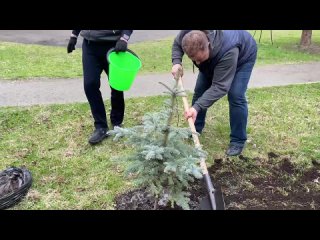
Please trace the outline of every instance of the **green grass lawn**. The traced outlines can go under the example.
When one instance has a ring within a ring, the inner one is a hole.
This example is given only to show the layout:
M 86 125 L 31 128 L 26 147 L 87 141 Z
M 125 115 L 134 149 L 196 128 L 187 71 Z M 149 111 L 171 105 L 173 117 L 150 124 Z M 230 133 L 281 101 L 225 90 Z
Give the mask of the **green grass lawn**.
M 71 54 L 67 54 L 66 47 L 45 46 L 0 42 L 0 79 L 13 79 L 44 78 L 75 78 L 82 77 L 81 49 L 77 49 Z M 274 44 L 272 45 L 270 39 L 270 31 L 266 30 L 262 34 L 261 41 L 259 45 L 257 65 L 285 63 L 299 63 L 311 61 L 320 61 L 320 56 L 319 51 L 311 52 L 299 50 L 298 45 L 300 40 L 301 30 L 273 30 L 273 36 Z M 143 65 L 139 74 L 165 72 L 171 72 L 171 49 L 173 38 L 167 38 L 167 39 L 130 44 L 128 47 L 138 54 L 142 61 Z M 312 39 L 316 50 L 320 47 L 320 30 L 314 30 Z M 187 69 L 192 69 L 192 63 L 186 56 L 184 59 L 184 67 Z M 255 38 L 258 42 L 260 31 L 256 31 Z M 253 34 L 255 31 L 249 31 Z
M 13 209 L 114 209 L 114 198 L 117 194 L 134 187 L 129 179 L 124 178 L 123 173 L 124 166 L 111 160 L 115 157 L 120 157 L 131 151 L 130 146 L 125 146 L 123 141 L 115 142 L 108 138 L 100 145 L 93 147 L 88 144 L 87 140 L 92 131 L 92 120 L 88 103 L 76 104 L 25 107 L 10 107 L 0 108 L 0 169 L 4 169 L 10 166 L 25 166 L 32 172 L 34 180 L 33 185 L 24 201 Z M 248 143 L 243 155 L 250 158 L 265 159 L 270 151 L 282 156 L 288 156 L 302 171 L 311 166 L 311 161 L 320 159 L 320 83 L 296 85 L 281 87 L 274 87 L 248 90 L 249 112 Z M 224 158 L 224 153 L 229 140 L 229 121 L 227 101 L 225 97 L 208 110 L 206 127 L 200 138 L 204 150 L 209 153 L 207 161 L 209 165 L 213 164 L 213 159 Z M 143 115 L 147 112 L 155 112 L 163 106 L 164 95 L 155 97 L 135 98 L 126 101 L 125 127 L 133 126 L 140 123 Z M 181 106 L 180 121 L 175 120 L 179 126 L 187 127 L 187 123 L 182 118 L 182 102 L 180 98 L 179 105 Z M 225 160 L 241 165 L 244 161 L 236 157 Z M 263 172 L 263 168 L 258 160 L 253 163 Z M 106 109 L 110 108 L 110 102 L 106 100 Z

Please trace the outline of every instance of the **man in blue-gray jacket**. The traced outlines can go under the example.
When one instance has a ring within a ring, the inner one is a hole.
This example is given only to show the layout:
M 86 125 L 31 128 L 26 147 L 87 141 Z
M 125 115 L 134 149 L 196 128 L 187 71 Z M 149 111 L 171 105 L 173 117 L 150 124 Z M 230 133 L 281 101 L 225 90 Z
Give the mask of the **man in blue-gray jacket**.
M 247 129 L 248 110 L 247 101 L 245 96 L 248 84 L 257 55 L 257 46 L 255 40 L 247 31 L 241 30 L 182 30 L 175 39 L 172 48 L 172 73 L 176 80 L 183 75 L 182 58 L 185 53 L 199 70 L 191 107 L 184 113 L 187 119 L 191 117 L 195 123 L 197 132 L 201 133 L 205 125 L 205 120 L 207 109 L 215 103 L 219 99 L 228 94 L 230 122 L 231 131 L 229 147 L 225 153 L 230 156 L 235 156 L 241 154 L 247 139 L 246 127 Z
M 133 31 L 134 30 L 73 30 L 67 47 L 67 52 L 71 53 L 75 48 L 79 34 L 84 38 L 82 46 L 82 57 L 84 80 L 84 88 L 86 96 L 90 105 L 92 114 L 94 119 L 94 123 L 95 129 L 92 135 L 89 139 L 89 144 L 96 144 L 100 142 L 108 136 L 108 127 L 105 108 L 102 96 L 101 97 L 100 87 L 101 83 L 100 78 L 103 69 L 108 76 L 109 68 L 109 64 L 107 60 L 107 52 L 114 47 L 116 52 L 122 52 L 127 50 L 128 41 Z M 122 125 L 125 107 L 123 92 L 110 87 L 111 89 L 111 107 L 110 120 L 113 127 Z

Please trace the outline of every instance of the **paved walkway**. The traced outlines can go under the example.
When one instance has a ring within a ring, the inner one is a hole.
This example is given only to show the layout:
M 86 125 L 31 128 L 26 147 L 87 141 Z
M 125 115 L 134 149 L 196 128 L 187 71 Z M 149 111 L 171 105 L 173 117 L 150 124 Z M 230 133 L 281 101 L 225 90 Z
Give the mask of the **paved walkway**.
M 0 106 L 25 106 L 39 104 L 68 103 L 75 102 L 87 102 L 83 87 L 83 81 L 80 77 L 79 79 L 50 79 L 22 80 L 12 81 L 0 80 Z M 306 64 L 272 65 L 255 68 L 249 83 L 249 88 L 257 87 L 276 86 L 301 83 L 320 82 L 320 62 Z M 131 89 L 125 92 L 125 98 L 150 96 L 163 94 L 165 88 L 157 82 L 162 82 L 172 86 L 174 81 L 170 73 L 163 74 L 138 75 Z M 184 86 L 186 90 L 193 91 L 197 74 L 190 72 L 186 72 L 183 78 Z M 105 100 L 110 98 L 110 91 L 107 80 L 106 75 L 103 73 L 102 85 L 101 89 Z
M 68 43 L 70 35 L 72 30 L 0 30 L 0 41 L 4 41 L 22 43 L 32 44 L 47 45 L 58 46 L 62 46 L 66 47 Z M 130 39 L 130 43 L 143 42 L 141 41 L 153 40 L 176 36 L 179 30 L 134 30 L 133 34 L 132 34 Z M 83 38 L 79 37 L 77 44 L 77 48 L 81 48 Z

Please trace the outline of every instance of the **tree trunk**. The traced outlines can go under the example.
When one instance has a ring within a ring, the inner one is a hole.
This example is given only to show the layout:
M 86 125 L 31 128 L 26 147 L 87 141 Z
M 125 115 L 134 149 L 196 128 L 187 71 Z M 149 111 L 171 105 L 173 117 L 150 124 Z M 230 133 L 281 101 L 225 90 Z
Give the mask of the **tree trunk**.
M 312 32 L 312 30 L 302 30 L 301 40 L 300 43 L 300 47 L 304 48 L 308 48 L 311 44 Z

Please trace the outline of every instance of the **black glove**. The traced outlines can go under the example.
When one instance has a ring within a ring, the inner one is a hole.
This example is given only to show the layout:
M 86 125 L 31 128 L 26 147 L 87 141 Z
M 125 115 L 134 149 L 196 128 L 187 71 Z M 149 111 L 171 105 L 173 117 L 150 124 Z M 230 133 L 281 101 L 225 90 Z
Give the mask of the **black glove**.
M 127 49 L 127 42 L 124 40 L 121 39 L 117 41 L 115 48 L 115 52 L 125 52 Z
M 74 50 L 75 50 L 75 46 L 77 42 L 77 38 L 75 37 L 70 37 L 70 38 L 67 48 L 67 52 L 70 53 Z

